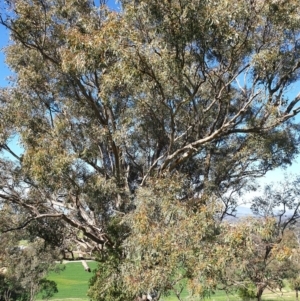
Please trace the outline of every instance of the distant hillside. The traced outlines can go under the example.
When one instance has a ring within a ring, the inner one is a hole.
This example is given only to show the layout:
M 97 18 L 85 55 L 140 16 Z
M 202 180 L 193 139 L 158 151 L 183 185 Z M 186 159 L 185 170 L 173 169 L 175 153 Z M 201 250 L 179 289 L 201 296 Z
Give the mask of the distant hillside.
M 236 216 L 239 218 L 240 217 L 253 216 L 253 212 L 252 211 L 249 207 L 240 206 L 237 208 L 237 212 Z
M 234 220 L 232 221 L 239 219 L 237 218 L 241 218 L 251 216 L 255 216 L 252 211 L 249 207 L 242 206 L 238 206 L 240 207 L 237 207 L 236 217 L 234 217 L 230 216 L 225 219 L 230 220 Z M 285 214 L 284 215 L 284 219 L 288 218 L 295 212 L 292 210 L 287 210 Z M 274 213 L 279 213 L 280 211 L 280 209 L 276 210 L 274 210 Z

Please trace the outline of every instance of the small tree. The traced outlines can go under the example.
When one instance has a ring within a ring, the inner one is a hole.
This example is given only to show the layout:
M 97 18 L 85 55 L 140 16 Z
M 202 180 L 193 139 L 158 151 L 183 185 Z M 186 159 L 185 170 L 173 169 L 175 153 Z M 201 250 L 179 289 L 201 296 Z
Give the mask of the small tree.
M 242 289 L 247 288 L 250 284 L 255 286 L 256 290 L 255 295 L 259 301 L 265 288 L 274 289 L 282 286 L 283 278 L 296 278 L 298 267 L 298 260 L 295 251 L 299 247 L 297 238 L 293 227 L 300 217 L 300 201 L 299 178 L 294 178 L 290 176 L 289 179 L 281 183 L 265 186 L 264 196 L 255 197 L 252 203 L 252 211 L 258 216 L 253 219 L 244 221 L 230 227 L 229 231 L 233 243 L 231 247 L 237 259 L 232 261 L 236 263 L 237 271 L 233 278 L 236 281 L 231 284 L 236 285 Z M 240 250 L 235 247 L 235 237 L 241 240 Z
M 223 243 L 229 244 L 232 251 L 232 260 L 228 262 L 227 272 L 223 275 L 222 284 L 239 290 L 242 295 L 246 298 L 251 296 L 260 301 L 263 293 L 266 288 L 274 290 L 282 286 L 283 279 L 292 277 L 298 273 L 298 268 L 293 259 L 293 253 L 294 247 L 292 242 L 283 239 L 277 227 L 276 220 L 272 218 L 249 219 L 242 221 L 235 225 L 230 227 L 227 233 L 227 237 Z
M 42 299 L 49 300 L 54 294 L 58 292 L 57 285 L 55 281 L 49 280 L 44 278 L 39 281 L 39 293 L 41 293 L 42 297 Z
M 291 278 L 289 281 L 290 285 L 293 290 L 295 290 L 295 294 L 296 298 L 297 301 L 299 300 L 299 296 L 300 284 L 300 278 L 299 276 L 297 277 Z
M 1 254 L 1 265 L 5 267 L 5 273 L 1 273 L 1 296 L 7 301 L 10 299 L 24 301 L 22 300 L 30 301 L 34 300 L 42 285 L 46 290 L 46 283 L 43 279 L 50 269 L 55 269 L 55 259 L 57 259 L 58 252 L 45 244 L 44 240 L 40 238 L 36 238 L 32 241 L 28 240 L 27 247 L 19 246 L 20 239 L 29 238 L 31 237 L 24 229 L 16 233 L 9 232 L 0 234 Z

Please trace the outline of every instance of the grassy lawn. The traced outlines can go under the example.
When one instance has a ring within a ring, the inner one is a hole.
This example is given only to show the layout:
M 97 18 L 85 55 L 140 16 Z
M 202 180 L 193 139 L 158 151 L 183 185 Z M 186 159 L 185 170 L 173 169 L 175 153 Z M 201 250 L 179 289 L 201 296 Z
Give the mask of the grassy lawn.
M 225 295 L 227 294 L 223 291 L 219 291 L 214 294 L 212 294 L 210 298 L 203 299 L 201 300 L 210 301 L 238 301 L 239 299 L 237 295 Z M 161 300 L 166 301 L 178 301 L 177 297 L 175 295 L 171 294 L 170 296 L 162 297 Z M 188 297 L 188 292 L 184 290 L 181 296 L 184 300 L 190 300 Z
M 281 301 L 285 300 L 288 301 L 295 300 L 295 292 L 289 290 L 287 291 L 283 290 L 283 294 L 281 297 L 281 293 L 279 291 L 275 293 L 274 292 L 266 291 L 263 295 L 262 300 L 269 301 Z M 201 300 L 208 301 L 238 301 L 242 300 L 236 295 L 232 294 L 225 295 L 227 294 L 223 291 L 218 291 L 209 298 L 203 299 Z M 175 295 L 171 295 L 166 297 L 164 296 L 159 300 L 163 301 L 178 301 L 178 300 Z M 188 293 L 186 292 L 182 292 L 184 293 L 180 296 L 185 300 L 190 300 L 188 297 Z
M 85 271 L 81 263 L 82 262 L 70 262 L 65 264 L 65 270 L 58 274 L 56 273 L 50 273 L 47 279 L 55 281 L 57 284 L 58 289 L 58 293 L 54 295 L 51 299 L 52 300 L 84 301 L 89 300 L 86 294 L 88 287 L 88 282 L 91 277 L 94 273 L 89 273 Z M 97 262 L 87 262 L 91 270 L 94 270 L 97 266 Z M 38 295 L 37 300 L 42 299 Z

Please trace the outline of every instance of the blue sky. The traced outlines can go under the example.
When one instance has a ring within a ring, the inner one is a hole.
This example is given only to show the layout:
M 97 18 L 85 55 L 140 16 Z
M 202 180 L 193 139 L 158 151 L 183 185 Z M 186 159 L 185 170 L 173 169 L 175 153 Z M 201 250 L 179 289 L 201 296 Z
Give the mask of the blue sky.
M 3 47 L 4 47 L 9 44 L 7 43 L 9 42 L 8 31 L 2 26 L 0 26 L 0 50 L 1 48 L 0 57 L 0 87 L 5 87 L 8 83 L 5 79 L 10 73 L 5 63 L 5 57 L 3 51 Z
M 2 26 L 0 26 L 0 50 L 1 48 L 0 57 L 0 87 L 4 87 L 9 84 L 6 79 L 10 74 L 9 70 L 5 63 L 5 56 L 3 52 L 3 48 L 9 43 L 9 38 L 8 31 Z M 300 174 L 300 155 L 293 163 L 291 166 L 284 170 L 285 169 L 280 168 L 270 172 L 263 178 L 258 181 L 262 184 L 276 181 L 283 180 L 286 176 L 286 174 L 291 173 L 296 174 Z M 300 91 L 300 86 L 297 82 L 291 89 L 289 93 L 290 97 L 295 97 Z M 118 5 L 116 5 L 114 1 L 110 0 L 110 6 L 117 10 Z M 19 147 L 17 145 L 11 146 L 15 148 Z M 97 2 L 100 0 L 96 1 Z

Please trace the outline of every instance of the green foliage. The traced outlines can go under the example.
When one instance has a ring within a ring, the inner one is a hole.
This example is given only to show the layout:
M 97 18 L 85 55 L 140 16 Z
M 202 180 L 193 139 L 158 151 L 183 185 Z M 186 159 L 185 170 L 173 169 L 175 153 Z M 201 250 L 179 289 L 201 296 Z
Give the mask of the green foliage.
M 39 287 L 40 285 L 39 292 L 41 293 L 42 299 L 46 299 L 47 300 L 51 298 L 55 293 L 58 293 L 57 285 L 56 282 L 44 278 L 39 281 Z
M 23 287 L 22 286 L 18 281 L 17 277 L 9 276 L 3 275 L 5 274 L 0 274 L 0 300 L 3 301 L 11 300 L 22 301 L 27 301 L 30 297 L 30 295 L 27 289 Z
M 88 291 L 88 295 L 92 300 L 101 301 L 125 301 L 134 299 L 135 295 L 131 293 L 127 286 L 123 281 L 120 271 L 120 262 L 119 255 L 112 252 L 105 255 L 105 258 L 101 258 L 98 264 L 98 268 L 94 272 L 94 276 L 90 280 L 90 287 Z
M 217 284 L 215 274 L 221 268 L 215 260 L 218 251 L 214 246 L 219 225 L 213 217 L 216 210 L 216 204 L 204 205 L 200 197 L 197 203 L 191 204 L 183 203 L 176 199 L 181 190 L 182 182 L 180 178 L 175 177 L 156 180 L 156 184 L 139 190 L 137 194 L 137 207 L 135 211 L 128 215 L 126 222 L 130 227 L 131 235 L 124 241 L 124 248 L 126 252 L 126 259 L 123 264 L 122 273 L 128 287 L 136 294 L 147 292 L 148 288 L 153 288 L 164 293 L 169 291 L 180 292 L 187 281 L 188 288 L 193 294 L 204 296 L 215 288 Z M 194 233 L 188 237 L 186 233 Z
M 290 279 L 289 283 L 291 288 L 291 289 L 296 290 L 300 291 L 298 290 L 300 290 L 300 278 L 298 277 L 297 277 Z
M 245 301 L 253 299 L 257 298 L 256 297 L 256 289 L 254 285 L 250 285 L 245 287 L 240 287 L 237 291 L 238 296 L 242 299 L 241 300 Z
M 47 218 L 43 218 L 45 219 L 40 219 L 32 222 L 27 226 L 28 238 L 29 240 L 33 241 L 38 237 L 44 240 L 45 246 L 50 246 L 54 248 L 59 248 L 64 242 L 65 233 L 63 232 L 66 232 L 63 223 L 59 220 L 54 220 Z
M 98 266 L 89 282 L 88 296 L 93 300 L 100 301 L 108 300 L 109 301 L 117 300 L 115 301 L 124 301 L 134 299 L 135 296 L 124 281 L 122 275 L 120 268 L 124 260 L 123 256 L 124 252 L 122 245 L 123 241 L 129 234 L 130 228 L 122 222 L 121 218 L 117 216 L 111 219 L 107 227 L 107 232 L 111 238 L 115 241 L 115 248 L 112 250 L 107 250 L 99 254 L 98 260 Z

